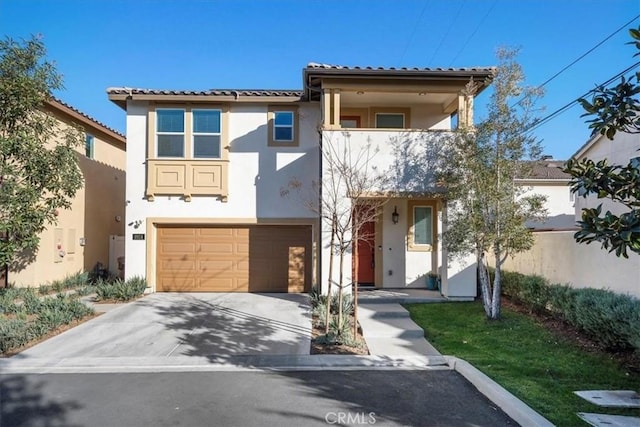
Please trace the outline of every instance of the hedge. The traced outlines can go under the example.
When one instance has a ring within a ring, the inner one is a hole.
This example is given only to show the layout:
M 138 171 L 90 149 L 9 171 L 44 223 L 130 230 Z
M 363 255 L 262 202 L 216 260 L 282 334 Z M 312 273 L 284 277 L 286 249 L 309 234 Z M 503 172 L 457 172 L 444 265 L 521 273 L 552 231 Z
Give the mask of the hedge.
M 615 351 L 622 351 L 633 350 L 640 353 L 640 300 L 628 295 L 616 293 L 605 289 L 583 288 L 573 288 L 567 285 L 551 284 L 543 277 L 534 275 L 526 275 L 514 272 L 502 271 L 502 294 L 527 308 L 533 312 L 550 314 L 567 322 L 583 332 L 592 340 L 608 350 Z

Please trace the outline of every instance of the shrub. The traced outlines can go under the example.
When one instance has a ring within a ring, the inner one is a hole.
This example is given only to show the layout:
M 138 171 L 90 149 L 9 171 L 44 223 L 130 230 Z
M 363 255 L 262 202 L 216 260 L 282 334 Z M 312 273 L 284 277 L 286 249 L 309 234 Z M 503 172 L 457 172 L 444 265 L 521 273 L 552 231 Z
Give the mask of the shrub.
M 30 292 L 25 292 L 22 296 L 22 303 L 21 308 L 28 314 L 34 314 L 38 312 L 41 305 L 41 301 L 39 297 L 32 288 L 28 288 Z
M 137 297 L 143 294 L 147 286 L 146 279 L 139 277 L 134 277 L 125 281 L 117 279 L 111 283 L 101 279 L 96 280 L 96 298 L 100 301 L 108 300 L 123 301 L 128 301 Z
M 628 295 L 618 294 L 608 290 L 588 288 L 572 288 L 566 285 L 549 285 L 545 279 L 539 276 L 508 272 L 504 272 L 503 294 L 533 311 L 549 313 L 569 323 L 586 334 L 593 341 L 606 349 L 615 351 L 622 350 L 635 350 L 640 352 L 640 301 Z
M 640 302 L 626 295 L 621 295 L 605 290 L 592 289 L 586 288 L 577 293 L 575 300 L 575 319 L 573 323 L 595 341 L 605 348 L 611 350 L 626 350 L 633 349 L 635 343 L 640 342 L 640 334 L 634 336 L 634 331 L 636 335 L 640 329 Z M 635 348 L 640 351 L 640 346 Z
M 342 326 L 339 328 L 338 316 L 332 314 L 329 325 L 329 332 L 325 335 L 320 336 L 315 340 L 321 344 L 342 344 L 351 345 L 356 344 L 352 334 L 353 325 L 349 318 L 343 318 Z
M 95 292 L 95 287 L 91 285 L 87 285 L 79 287 L 75 290 L 76 295 L 79 296 L 84 296 L 89 295 Z
M 311 304 L 312 309 L 316 308 L 317 306 L 321 304 L 325 304 L 326 306 L 327 296 L 321 293 L 319 287 L 315 286 L 314 286 L 309 293 L 310 304 Z
M 310 301 L 314 315 L 321 312 L 326 314 L 327 294 L 321 294 L 317 288 L 312 288 L 312 290 L 309 294 Z M 354 310 L 353 298 L 351 294 L 343 294 L 342 305 L 343 315 L 348 316 L 352 314 Z M 339 300 L 337 292 L 331 295 L 331 314 L 338 314 L 339 304 Z
M 27 322 L 23 319 L 16 319 L 0 318 L 0 353 L 4 353 L 13 348 L 19 347 L 24 345 L 34 338 Z

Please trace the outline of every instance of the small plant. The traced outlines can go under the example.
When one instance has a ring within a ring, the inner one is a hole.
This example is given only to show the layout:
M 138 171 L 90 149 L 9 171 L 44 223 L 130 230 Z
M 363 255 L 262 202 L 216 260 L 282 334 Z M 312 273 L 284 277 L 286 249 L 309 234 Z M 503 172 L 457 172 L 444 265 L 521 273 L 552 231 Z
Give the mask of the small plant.
M 14 319 L 0 318 L 0 353 L 4 353 L 11 349 L 25 345 L 32 339 L 32 334 L 26 321 L 22 319 Z
M 53 291 L 58 293 L 63 291 L 64 289 L 65 291 L 65 285 L 63 281 L 55 280 L 57 281 L 53 281 L 50 286 Z
M 52 292 L 53 290 L 51 286 L 49 285 L 40 285 L 38 288 L 38 293 L 41 295 L 46 295 Z
M 327 297 L 326 295 L 322 294 L 318 286 L 314 286 L 311 290 L 308 295 L 309 295 L 310 303 L 312 308 L 316 308 L 318 306 L 322 304 L 326 305 Z
M 133 277 L 124 282 L 122 279 L 117 279 L 112 283 L 106 282 L 108 281 L 99 278 L 96 282 L 96 297 L 98 301 L 111 300 L 125 302 L 140 296 L 144 293 L 147 286 L 146 279 L 139 277 Z

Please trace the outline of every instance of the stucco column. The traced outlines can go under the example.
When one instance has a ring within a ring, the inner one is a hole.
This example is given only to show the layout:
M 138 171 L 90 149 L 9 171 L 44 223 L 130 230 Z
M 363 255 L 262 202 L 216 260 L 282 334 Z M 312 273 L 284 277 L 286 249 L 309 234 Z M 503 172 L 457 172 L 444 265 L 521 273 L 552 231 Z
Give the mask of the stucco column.
M 332 125 L 336 128 L 340 127 L 340 90 L 338 89 L 334 89 L 332 90 L 333 106 L 333 118 Z
M 441 293 L 446 296 L 448 293 L 448 258 L 447 243 L 444 236 L 447 230 L 447 200 L 441 200 L 442 212 L 442 227 L 441 250 L 441 269 L 440 273 L 441 277 Z

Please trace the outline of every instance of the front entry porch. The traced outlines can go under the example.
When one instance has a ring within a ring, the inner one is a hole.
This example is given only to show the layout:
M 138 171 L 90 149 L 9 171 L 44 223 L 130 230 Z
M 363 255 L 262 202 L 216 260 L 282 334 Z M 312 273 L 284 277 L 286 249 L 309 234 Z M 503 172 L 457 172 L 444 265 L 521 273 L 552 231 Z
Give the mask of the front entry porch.
M 374 203 L 375 214 L 360 213 L 365 210 L 360 206 L 367 206 L 365 202 L 360 203 L 354 214 L 354 229 L 358 228 L 357 234 L 354 235 L 352 265 L 353 280 L 363 285 L 373 285 L 376 289 L 391 288 L 409 288 L 426 289 L 428 274 L 446 275 L 444 252 L 440 249 L 439 238 L 442 228 L 442 210 L 444 203 L 436 198 L 392 198 L 382 203 Z

